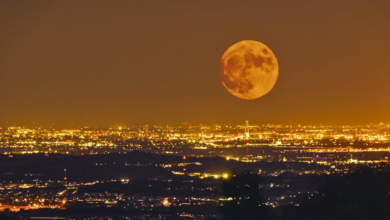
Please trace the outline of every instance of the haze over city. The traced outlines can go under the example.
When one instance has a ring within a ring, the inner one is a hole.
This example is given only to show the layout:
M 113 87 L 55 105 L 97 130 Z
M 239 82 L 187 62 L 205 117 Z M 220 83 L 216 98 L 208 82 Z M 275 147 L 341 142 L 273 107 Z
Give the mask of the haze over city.
M 390 104 L 388 100 L 390 76 L 390 1 L 383 0 L 367 1 L 357 0 L 327 1 L 273 1 L 269 0 L 149 1 L 35 0 L 0 1 L 0 220 L 299 220 L 387 220 L 390 215 Z

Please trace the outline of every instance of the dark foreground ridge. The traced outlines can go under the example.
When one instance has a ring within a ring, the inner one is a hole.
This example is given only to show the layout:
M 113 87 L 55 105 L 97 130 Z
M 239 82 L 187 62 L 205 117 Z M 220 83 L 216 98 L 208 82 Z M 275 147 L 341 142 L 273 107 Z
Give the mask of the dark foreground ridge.
M 321 164 L 281 162 L 264 162 L 248 163 L 217 157 L 185 157 L 170 155 L 161 155 L 135 151 L 124 154 L 120 153 L 77 156 L 58 154 L 40 154 L 4 156 L 0 154 L 0 206 L 3 211 L 1 218 L 31 219 L 31 217 L 52 217 L 56 216 L 67 219 L 176 219 L 279 219 L 283 220 L 308 219 L 337 219 L 388 219 L 390 207 L 390 174 L 387 163 L 379 163 L 372 165 L 346 164 L 343 173 L 324 174 L 320 175 L 315 171 L 325 169 Z M 301 172 L 290 172 L 291 167 Z

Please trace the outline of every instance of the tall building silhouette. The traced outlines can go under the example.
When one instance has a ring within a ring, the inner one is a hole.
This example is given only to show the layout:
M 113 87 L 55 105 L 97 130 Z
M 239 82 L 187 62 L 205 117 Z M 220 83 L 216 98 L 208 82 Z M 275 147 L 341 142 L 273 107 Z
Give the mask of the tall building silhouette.
M 245 127 L 245 135 L 246 139 L 249 139 L 249 127 L 248 120 L 246 120 Z

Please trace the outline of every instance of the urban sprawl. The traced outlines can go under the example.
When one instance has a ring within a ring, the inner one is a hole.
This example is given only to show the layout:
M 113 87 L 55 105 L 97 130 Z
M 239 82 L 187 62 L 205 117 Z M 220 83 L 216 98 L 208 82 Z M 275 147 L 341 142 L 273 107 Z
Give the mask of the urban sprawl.
M 354 126 L 300 125 L 295 123 L 283 124 L 251 125 L 247 121 L 241 125 L 193 125 L 186 123 L 174 126 L 119 126 L 107 128 L 85 127 L 62 129 L 44 128 L 6 127 L 0 128 L 0 211 L 23 213 L 20 218 L 40 215 L 39 210 L 55 210 L 60 217 L 62 211 L 86 207 L 104 210 L 113 209 L 124 209 L 124 213 L 119 215 L 124 219 L 202 219 L 219 216 L 219 208 L 227 202 L 238 198 L 227 197 L 221 187 L 222 183 L 242 172 L 248 172 L 262 179 L 258 185 L 265 200 L 261 204 L 274 208 L 282 206 L 300 206 L 300 198 L 317 196 L 318 191 L 308 187 L 310 181 L 321 175 L 340 176 L 355 172 L 364 168 L 380 171 L 387 168 L 389 161 L 390 141 L 390 126 L 384 123 Z M 87 216 L 100 218 L 108 214 L 85 214 L 81 219 Z M 125 210 L 132 210 L 131 215 Z

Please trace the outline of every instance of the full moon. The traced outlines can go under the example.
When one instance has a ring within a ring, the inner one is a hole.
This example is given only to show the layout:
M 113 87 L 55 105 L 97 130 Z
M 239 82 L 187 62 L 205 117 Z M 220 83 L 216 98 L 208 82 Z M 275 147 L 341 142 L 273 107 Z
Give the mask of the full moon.
M 273 52 L 265 45 L 259 42 L 250 40 L 244 40 L 229 47 L 223 55 L 221 61 L 220 74 L 223 86 L 233 95 L 242 99 L 256 99 L 268 93 L 274 86 L 277 80 L 279 72 L 279 68 L 277 60 Z

